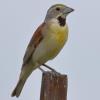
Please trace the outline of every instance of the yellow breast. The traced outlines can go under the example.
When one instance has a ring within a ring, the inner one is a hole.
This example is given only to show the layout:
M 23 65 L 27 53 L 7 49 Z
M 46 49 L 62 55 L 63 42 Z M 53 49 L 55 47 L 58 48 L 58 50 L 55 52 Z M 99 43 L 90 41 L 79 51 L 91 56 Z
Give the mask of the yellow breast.
M 64 27 L 62 27 L 58 24 L 60 23 L 53 22 L 53 24 L 51 21 L 49 24 L 48 22 L 48 26 L 47 24 L 43 32 L 44 38 L 39 45 L 36 50 L 33 56 L 35 60 L 38 60 L 39 62 L 43 62 L 42 63 L 54 58 L 55 57 L 56 57 L 63 47 L 68 38 L 68 28 L 66 24 Z
M 61 26 L 57 23 L 54 23 L 50 25 L 50 29 L 48 30 L 50 30 L 50 34 L 60 43 L 58 44 L 64 44 L 68 38 L 68 26 L 67 25 L 63 26 Z
M 46 55 L 50 57 L 50 58 L 54 58 L 60 51 L 63 47 L 68 38 L 68 29 L 67 25 L 63 26 L 64 27 L 61 26 L 57 23 L 51 23 L 51 26 L 49 23 L 49 27 L 46 29 L 48 29 L 46 33 L 47 33 L 47 37 L 45 38 L 46 40 L 45 44 L 47 45 L 49 53 Z

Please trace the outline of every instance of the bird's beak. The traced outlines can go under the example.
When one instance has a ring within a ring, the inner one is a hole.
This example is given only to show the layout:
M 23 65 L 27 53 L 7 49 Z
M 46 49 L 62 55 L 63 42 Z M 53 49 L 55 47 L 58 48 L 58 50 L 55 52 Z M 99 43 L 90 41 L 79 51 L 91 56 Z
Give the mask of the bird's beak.
M 65 13 L 66 15 L 74 11 L 74 9 L 69 7 L 66 7 L 64 11 L 64 15 Z

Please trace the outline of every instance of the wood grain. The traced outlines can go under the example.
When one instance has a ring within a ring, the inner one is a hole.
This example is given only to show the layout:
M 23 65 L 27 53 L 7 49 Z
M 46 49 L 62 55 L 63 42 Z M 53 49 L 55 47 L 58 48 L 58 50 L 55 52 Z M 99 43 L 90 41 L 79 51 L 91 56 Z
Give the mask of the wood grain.
M 67 100 L 67 94 L 68 80 L 67 75 L 55 74 L 52 72 L 47 72 L 43 73 L 42 77 L 41 92 L 40 96 L 40 100 Z

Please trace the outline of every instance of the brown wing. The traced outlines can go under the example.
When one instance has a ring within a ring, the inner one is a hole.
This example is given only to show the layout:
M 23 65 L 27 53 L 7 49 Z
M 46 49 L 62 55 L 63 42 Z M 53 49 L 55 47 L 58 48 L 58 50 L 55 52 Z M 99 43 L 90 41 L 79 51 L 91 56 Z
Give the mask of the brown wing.
M 40 25 L 37 29 L 32 37 L 30 42 L 26 50 L 23 60 L 23 67 L 27 62 L 28 64 L 28 62 L 32 56 L 36 48 L 42 39 L 43 39 L 42 30 L 45 24 L 46 23 L 44 23 Z

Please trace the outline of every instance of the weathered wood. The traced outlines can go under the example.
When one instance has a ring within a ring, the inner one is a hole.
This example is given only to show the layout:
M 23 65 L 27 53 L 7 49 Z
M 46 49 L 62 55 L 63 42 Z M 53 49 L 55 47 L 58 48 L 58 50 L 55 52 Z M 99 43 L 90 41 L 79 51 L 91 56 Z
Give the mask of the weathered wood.
M 41 91 L 40 100 L 67 100 L 67 89 L 68 85 L 67 87 L 68 83 L 67 75 L 55 74 L 52 72 L 45 72 L 44 74 L 43 72 L 42 78 Z

